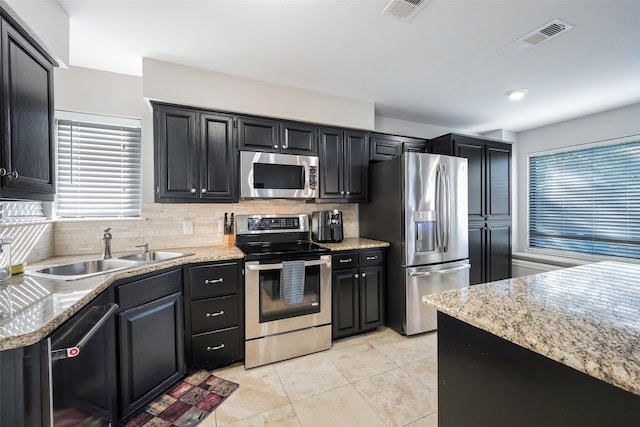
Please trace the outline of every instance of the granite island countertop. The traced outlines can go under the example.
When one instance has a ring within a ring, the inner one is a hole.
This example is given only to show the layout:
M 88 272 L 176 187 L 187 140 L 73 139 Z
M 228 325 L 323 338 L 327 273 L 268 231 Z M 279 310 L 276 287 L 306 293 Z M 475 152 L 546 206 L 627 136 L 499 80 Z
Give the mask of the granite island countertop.
M 424 296 L 423 301 L 450 316 L 634 394 L 640 395 L 640 265 L 614 262 L 601 262 L 592 264 L 557 270 L 535 275 L 504 280 Z

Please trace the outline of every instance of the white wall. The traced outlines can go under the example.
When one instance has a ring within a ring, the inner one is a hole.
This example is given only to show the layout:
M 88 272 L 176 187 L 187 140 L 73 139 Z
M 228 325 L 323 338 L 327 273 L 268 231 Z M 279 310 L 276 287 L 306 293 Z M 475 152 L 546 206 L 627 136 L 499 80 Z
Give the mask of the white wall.
M 629 106 L 612 110 L 518 133 L 514 158 L 514 173 L 518 174 L 514 178 L 514 192 L 516 200 L 516 210 L 514 220 L 514 251 L 524 251 L 527 247 L 527 190 L 528 156 L 533 153 L 549 150 L 636 135 L 640 136 L 640 103 Z
M 397 119 L 377 116 L 375 118 L 375 131 L 384 133 L 428 139 L 434 138 L 438 136 L 457 131 L 452 129 L 436 126 Z

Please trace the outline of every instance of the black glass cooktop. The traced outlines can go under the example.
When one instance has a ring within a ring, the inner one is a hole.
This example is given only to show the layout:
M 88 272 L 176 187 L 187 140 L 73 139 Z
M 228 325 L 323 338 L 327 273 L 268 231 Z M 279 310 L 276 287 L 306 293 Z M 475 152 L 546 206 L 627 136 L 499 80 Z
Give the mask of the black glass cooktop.
M 244 252 L 246 260 L 276 259 L 285 258 L 290 259 L 292 256 L 303 257 L 315 254 L 320 254 L 329 253 L 330 249 L 321 246 L 315 243 L 307 241 L 300 241 L 298 242 L 274 243 L 255 243 L 238 245 L 238 248 Z

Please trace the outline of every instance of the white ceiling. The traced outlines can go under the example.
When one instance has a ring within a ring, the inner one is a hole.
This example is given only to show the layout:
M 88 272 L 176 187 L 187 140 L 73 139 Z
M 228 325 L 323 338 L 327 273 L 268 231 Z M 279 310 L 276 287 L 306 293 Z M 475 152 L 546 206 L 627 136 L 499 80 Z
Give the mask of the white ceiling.
M 519 131 L 583 115 L 640 102 L 640 1 L 522 1 L 481 1 L 433 0 L 409 23 L 380 14 L 387 1 L 308 0 L 270 1 L 160 0 L 59 0 L 70 17 L 70 65 L 137 75 L 142 73 L 142 56 L 376 103 L 376 115 L 475 132 L 503 129 Z M 509 54 L 501 48 L 558 17 L 575 28 L 520 55 Z M 519 102 L 509 101 L 503 96 L 508 90 L 523 87 L 530 89 L 528 96 Z

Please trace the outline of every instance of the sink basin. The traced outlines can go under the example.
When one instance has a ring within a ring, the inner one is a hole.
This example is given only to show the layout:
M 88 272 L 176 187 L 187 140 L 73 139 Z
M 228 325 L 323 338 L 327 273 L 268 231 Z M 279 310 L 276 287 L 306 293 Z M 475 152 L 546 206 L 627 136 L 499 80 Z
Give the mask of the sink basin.
M 132 260 L 116 259 L 97 259 L 53 266 L 31 271 L 27 271 L 27 274 L 38 277 L 42 277 L 61 280 L 76 280 L 101 274 L 113 272 L 137 266 L 141 264 Z
M 147 262 L 153 262 L 164 261 L 182 257 L 189 255 L 191 254 L 176 252 L 154 251 L 149 251 L 147 252 L 141 252 L 133 254 L 118 257 L 117 259 L 124 260 L 138 261 Z

